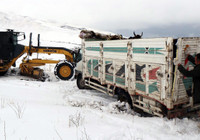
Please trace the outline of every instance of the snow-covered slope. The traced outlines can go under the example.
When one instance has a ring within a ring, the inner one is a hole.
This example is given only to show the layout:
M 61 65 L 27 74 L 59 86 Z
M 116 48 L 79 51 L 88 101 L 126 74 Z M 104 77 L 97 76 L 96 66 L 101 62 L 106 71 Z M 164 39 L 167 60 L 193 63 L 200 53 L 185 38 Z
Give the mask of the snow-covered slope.
M 183 140 L 198 140 L 200 136 L 200 125 L 198 120 L 188 119 L 177 119 L 169 120 L 165 118 L 150 117 L 140 117 L 140 115 L 135 113 L 124 103 L 117 102 L 116 97 L 111 97 L 93 90 L 79 90 L 76 85 L 76 81 L 60 81 L 55 78 L 53 74 L 53 65 L 47 65 L 43 68 L 50 76 L 50 81 L 42 82 L 18 75 L 10 74 L 0 78 L 0 140 L 161 140 L 174 140 L 178 139 Z M 41 45 L 57 46 L 60 45 L 71 48 L 79 46 L 81 41 L 78 37 L 80 30 L 79 28 L 67 25 L 61 25 L 57 23 L 41 21 L 27 17 L 23 17 L 4 13 L 0 13 L 0 26 L 1 30 L 14 29 L 17 31 L 23 31 L 27 33 L 41 34 Z M 28 39 L 23 42 L 23 44 L 28 44 Z M 35 44 L 36 42 L 36 34 L 35 36 Z
M 37 34 L 41 34 L 41 45 L 48 45 L 46 44 L 53 46 L 64 46 L 69 48 L 72 47 L 79 45 L 81 41 L 79 37 L 78 36 L 82 28 L 75 27 L 67 25 L 63 25 L 55 22 L 47 22 L 34 19 L 29 17 L 21 16 L 0 12 L 0 29 L 1 31 L 5 31 L 7 29 L 14 29 L 14 31 L 18 31 L 25 32 L 27 37 L 27 39 L 23 42 L 22 43 L 26 45 L 28 45 L 29 37 L 29 33 L 32 32 L 33 34 L 33 43 L 36 44 L 37 44 Z

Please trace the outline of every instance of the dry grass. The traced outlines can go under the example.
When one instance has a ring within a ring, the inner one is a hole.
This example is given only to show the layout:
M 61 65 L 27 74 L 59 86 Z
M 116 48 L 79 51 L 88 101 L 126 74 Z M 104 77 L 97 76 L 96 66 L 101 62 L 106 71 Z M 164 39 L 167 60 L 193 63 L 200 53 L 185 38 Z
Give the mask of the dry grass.
M 20 119 L 23 117 L 25 109 L 25 104 L 23 103 L 13 102 L 9 104 L 10 108 L 15 112 L 16 116 Z

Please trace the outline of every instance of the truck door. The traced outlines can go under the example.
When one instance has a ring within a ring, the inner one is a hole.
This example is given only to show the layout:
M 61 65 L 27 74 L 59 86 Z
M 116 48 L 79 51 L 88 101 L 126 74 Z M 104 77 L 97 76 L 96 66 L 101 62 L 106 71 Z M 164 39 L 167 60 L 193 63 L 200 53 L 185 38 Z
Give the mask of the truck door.
M 173 101 L 177 104 L 181 104 L 189 101 L 189 96 L 191 95 L 193 88 L 193 86 L 192 77 L 186 77 L 181 74 L 178 69 L 178 68 L 177 64 L 175 67 L 174 76 L 174 80 L 172 93 Z M 178 39 L 177 46 L 177 55 L 175 59 L 181 64 L 183 65 L 186 70 L 191 70 L 194 68 L 194 64 L 193 64 L 189 61 L 188 60 L 187 55 L 185 51 L 187 48 L 187 53 L 188 53 L 193 56 L 194 56 L 198 53 L 200 53 L 200 49 L 199 51 L 200 45 L 200 38 L 198 37 L 194 37 L 196 38 L 182 38 Z

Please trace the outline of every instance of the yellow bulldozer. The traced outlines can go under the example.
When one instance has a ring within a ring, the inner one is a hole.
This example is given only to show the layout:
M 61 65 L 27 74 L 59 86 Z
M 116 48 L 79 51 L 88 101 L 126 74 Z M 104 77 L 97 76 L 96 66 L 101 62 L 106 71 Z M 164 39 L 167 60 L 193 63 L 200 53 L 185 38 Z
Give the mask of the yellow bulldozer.
M 80 52 L 79 54 L 80 49 L 71 50 L 66 48 L 60 47 L 52 47 L 40 46 L 40 35 L 38 35 L 38 45 L 33 47 L 32 42 L 32 33 L 30 33 L 30 35 L 29 46 L 25 46 L 18 43 L 20 37 L 22 41 L 26 38 L 25 33 L 21 32 L 15 32 L 12 30 L 8 30 L 6 31 L 0 32 L 0 76 L 5 75 L 11 66 L 16 66 L 16 62 L 22 55 L 26 54 L 26 55 L 22 60 L 22 62 L 19 67 L 20 69 L 20 74 L 27 76 L 30 76 L 37 79 L 44 80 L 44 74 L 43 70 L 38 67 L 47 64 L 56 64 L 54 71 L 55 76 L 63 80 L 68 80 L 74 77 L 74 69 L 76 65 L 76 63 L 81 60 Z M 52 55 L 53 54 L 60 54 L 65 55 L 65 60 L 59 60 L 39 59 L 38 57 L 33 59 L 29 59 L 32 55 L 33 53 L 42 54 L 40 53 Z

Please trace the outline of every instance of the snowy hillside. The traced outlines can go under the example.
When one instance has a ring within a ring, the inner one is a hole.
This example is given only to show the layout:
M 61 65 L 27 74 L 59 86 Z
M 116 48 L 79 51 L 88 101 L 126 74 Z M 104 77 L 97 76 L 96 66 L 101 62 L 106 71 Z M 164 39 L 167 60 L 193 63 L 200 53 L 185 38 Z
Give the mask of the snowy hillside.
M 102 93 L 92 90 L 79 90 L 76 85 L 76 81 L 60 81 L 56 79 L 53 73 L 54 65 L 46 65 L 44 68 L 45 72 L 50 75 L 49 81 L 44 82 L 36 81 L 30 78 L 18 75 L 19 74 L 10 73 L 0 78 L 0 140 L 162 140 L 198 140 L 200 137 L 200 125 L 199 120 L 193 119 L 178 119 L 168 120 L 167 118 L 149 117 L 140 117 L 140 115 L 130 110 L 127 104 L 117 102 L 116 97 L 111 97 Z M 39 32 L 41 35 L 41 45 L 56 46 L 63 46 L 68 48 L 79 47 L 81 42 L 78 36 L 80 28 L 67 25 L 62 25 L 57 23 L 41 21 L 27 17 L 12 15 L 0 12 L 0 30 L 13 29 L 24 32 L 28 35 L 31 31 L 34 35 L 34 43 Z M 27 45 L 28 43 L 28 36 L 27 36 L 27 40 L 20 43 Z M 20 62 L 18 61 L 18 66 Z
M 26 41 L 22 42 L 24 45 L 28 45 L 29 37 L 29 33 L 32 32 L 33 34 L 33 42 L 36 46 L 37 40 L 37 34 L 41 34 L 41 45 L 48 45 L 46 44 L 53 46 L 58 46 L 73 47 L 78 45 L 81 41 L 78 36 L 82 28 L 74 27 L 68 25 L 64 25 L 54 22 L 48 22 L 36 20 L 29 17 L 21 16 L 0 12 L 0 29 L 1 31 L 5 31 L 7 29 L 14 29 L 15 31 L 24 32 L 26 33 L 26 37 L 27 37 Z

